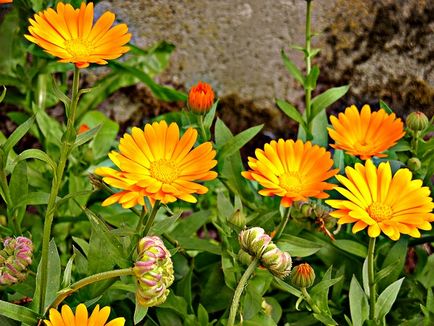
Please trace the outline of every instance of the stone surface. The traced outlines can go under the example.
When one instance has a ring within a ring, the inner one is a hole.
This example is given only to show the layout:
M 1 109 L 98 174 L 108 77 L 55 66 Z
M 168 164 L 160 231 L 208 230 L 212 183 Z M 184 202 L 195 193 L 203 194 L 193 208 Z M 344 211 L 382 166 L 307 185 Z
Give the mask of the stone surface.
M 128 24 L 133 34 L 133 42 L 142 47 L 147 47 L 163 39 L 177 45 L 169 68 L 160 80 L 183 85 L 187 88 L 199 80 L 207 81 L 213 85 L 222 101 L 223 118 L 232 124 L 233 129 L 243 129 L 261 121 L 279 135 L 288 135 L 288 122 L 274 105 L 274 98 L 284 98 L 302 107 L 303 101 L 302 90 L 285 70 L 280 57 L 280 49 L 284 49 L 298 65 L 304 64 L 301 54 L 289 48 L 289 44 L 304 44 L 305 0 L 252 0 L 248 1 L 234 0 L 111 0 L 98 3 L 99 9 L 114 11 L 120 19 Z M 313 29 L 322 33 L 315 39 L 315 46 L 323 48 L 317 61 L 321 64 L 320 89 L 350 83 L 352 87 L 349 95 L 339 103 L 341 107 L 351 103 L 377 103 L 380 97 L 401 113 L 416 109 L 428 110 L 432 116 L 434 83 L 433 60 L 434 43 L 433 36 L 434 22 L 433 1 L 425 0 L 396 1 L 388 0 L 336 0 L 324 1 L 314 0 L 313 5 Z M 233 111 L 239 119 L 233 119 Z M 245 123 L 245 118 L 254 122 Z

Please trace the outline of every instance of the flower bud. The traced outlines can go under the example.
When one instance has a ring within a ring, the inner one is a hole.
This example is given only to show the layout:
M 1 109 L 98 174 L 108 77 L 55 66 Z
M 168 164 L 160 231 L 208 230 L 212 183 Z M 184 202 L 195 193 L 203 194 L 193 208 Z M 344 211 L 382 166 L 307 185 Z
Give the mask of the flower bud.
M 246 224 L 246 218 L 244 214 L 239 210 L 235 210 L 237 211 L 230 217 L 229 222 L 241 228 L 244 228 Z
M 188 105 L 191 110 L 196 113 L 200 114 L 207 113 L 211 108 L 214 102 L 214 93 L 212 88 L 209 84 L 199 81 L 197 85 L 191 87 L 188 97 Z
M 31 240 L 22 236 L 15 238 L 7 238 L 3 240 L 3 248 L 0 252 L 0 286 L 10 286 L 25 280 L 28 272 L 27 268 L 32 262 L 32 257 L 33 245 Z
M 292 284 L 300 288 L 308 288 L 312 286 L 315 280 L 315 273 L 312 267 L 307 263 L 302 263 L 302 264 L 295 266 L 291 274 L 291 280 Z
M 417 157 L 413 157 L 409 159 L 408 159 L 407 163 L 407 167 L 412 171 L 416 171 L 420 169 L 421 167 L 421 162 Z
M 292 265 L 292 260 L 290 255 L 286 252 L 281 251 L 274 243 L 270 243 L 266 248 L 263 254 L 261 259 L 261 263 L 274 275 L 282 279 L 286 277 L 290 274 Z
M 427 128 L 429 124 L 429 121 L 427 117 L 423 112 L 417 111 L 409 114 L 406 120 L 406 124 L 408 128 L 414 131 L 419 131 L 423 130 Z
M 252 256 L 242 249 L 240 249 L 240 251 L 238 253 L 238 261 L 239 261 L 243 264 L 247 266 L 252 262 L 253 258 Z
M 271 241 L 271 237 L 267 234 L 265 232 L 262 228 L 258 227 L 254 227 L 249 229 L 241 231 L 239 235 L 239 242 L 242 249 L 254 257 L 261 258 L 262 255 L 267 246 Z
M 169 293 L 168 287 L 174 282 L 174 275 L 173 266 L 170 253 L 166 248 L 161 239 L 155 236 L 141 238 L 137 247 L 138 257 L 133 270 L 136 278 L 137 284 L 136 299 L 139 304 L 143 306 L 148 307 L 159 305 L 165 301 Z

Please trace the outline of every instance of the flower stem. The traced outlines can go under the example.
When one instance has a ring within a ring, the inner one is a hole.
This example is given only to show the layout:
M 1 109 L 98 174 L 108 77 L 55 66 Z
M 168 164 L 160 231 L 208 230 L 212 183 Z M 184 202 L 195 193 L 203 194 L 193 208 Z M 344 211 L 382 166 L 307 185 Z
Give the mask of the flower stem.
M 244 273 L 239 282 L 235 291 L 232 303 L 230 308 L 230 312 L 228 321 L 227 326 L 233 326 L 235 321 L 236 314 L 238 310 L 239 303 L 241 295 L 246 285 L 248 280 L 258 265 L 259 259 L 256 257 L 250 264 Z
M 133 270 L 134 269 L 130 268 L 108 271 L 95 274 L 80 280 L 72 284 L 68 287 L 61 290 L 53 302 L 49 307 L 57 308 L 59 304 L 71 294 L 88 285 L 100 281 L 127 275 L 133 275 Z
M 305 54 L 306 76 L 306 80 L 309 75 L 311 71 L 311 0 L 306 0 L 307 5 L 306 12 L 305 40 Z M 308 141 L 311 134 L 311 98 L 312 90 L 310 85 L 305 85 L 305 101 L 306 119 L 307 125 L 306 136 Z
M 75 131 L 75 116 L 78 100 L 80 70 L 75 68 L 74 72 L 71 103 L 69 109 L 70 114 L 67 121 L 66 133 L 62 139 L 59 162 L 53 176 L 52 185 L 47 206 L 44 223 L 42 245 L 42 252 L 40 264 L 40 268 L 41 276 L 39 286 L 39 312 L 44 313 L 45 303 L 46 291 L 48 280 L 48 257 L 49 245 L 51 234 L 51 229 L 56 208 L 56 199 L 61 185 L 64 172 L 68 156 L 73 145 L 76 136 Z
M 375 273 L 374 268 L 374 260 L 375 244 L 376 238 L 370 238 L 368 250 L 368 257 L 367 255 L 368 263 L 368 270 L 369 292 L 369 296 L 370 312 L 369 314 L 370 320 L 374 320 L 375 316 L 376 293 Z
M 140 234 L 141 229 L 142 229 L 144 218 L 146 214 L 146 210 L 144 205 L 142 208 L 142 209 L 141 213 L 137 216 L 139 216 L 139 220 L 138 223 L 136 227 L 136 233 Z
M 321 314 L 321 312 L 317 305 L 314 303 L 311 297 L 307 291 L 308 290 L 304 287 L 300 288 L 300 289 L 305 300 L 309 305 L 315 313 L 320 314 Z
M 273 238 L 274 241 L 277 241 L 280 237 L 282 235 L 283 231 L 286 226 L 288 221 L 289 221 L 291 214 L 291 207 L 287 208 L 286 207 L 285 213 L 279 225 Z
M 202 137 L 202 141 L 204 142 L 208 141 L 208 139 L 206 131 L 204 127 L 204 114 L 200 114 L 199 117 L 199 124 L 201 132 Z
M 157 200 L 154 204 L 153 208 L 146 222 L 144 233 L 145 236 L 147 236 L 152 225 L 155 219 L 155 217 L 160 205 L 160 201 Z

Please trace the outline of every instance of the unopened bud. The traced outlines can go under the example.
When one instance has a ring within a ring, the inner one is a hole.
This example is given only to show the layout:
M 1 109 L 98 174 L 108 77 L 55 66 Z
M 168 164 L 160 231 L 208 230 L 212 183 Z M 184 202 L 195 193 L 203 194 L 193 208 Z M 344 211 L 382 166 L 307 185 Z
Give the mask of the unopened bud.
M 206 113 L 210 110 L 213 105 L 214 101 L 214 93 L 212 87 L 207 83 L 199 81 L 197 85 L 191 87 L 188 97 L 188 106 L 194 113 L 202 114 Z
M 258 227 L 254 227 L 249 229 L 241 231 L 239 235 L 239 242 L 242 249 L 254 257 L 261 258 L 262 255 L 267 246 L 271 241 L 271 237 L 267 234 L 265 232 L 262 228 Z
M 238 210 L 230 217 L 229 222 L 236 226 L 241 227 L 239 228 L 244 228 L 246 224 L 246 218 L 244 214 L 239 210 Z
M 302 264 L 295 266 L 292 271 L 291 276 L 291 280 L 292 284 L 300 288 L 307 288 L 311 287 L 314 283 L 315 279 L 315 273 L 313 269 L 310 265 L 306 263 L 302 263 Z
M 150 237 L 145 237 L 140 240 L 137 248 L 138 254 L 138 258 L 133 269 L 133 271 L 136 277 L 137 284 L 136 299 L 139 304 L 143 306 L 148 307 L 159 305 L 165 301 L 169 293 L 168 287 L 173 283 L 174 279 L 173 262 L 172 264 L 170 252 L 166 248 L 161 239 L 155 236 Z
M 238 260 L 243 264 L 247 266 L 252 262 L 253 258 L 251 255 L 242 249 L 240 249 L 240 251 L 238 253 Z
M 274 275 L 282 279 L 286 277 L 290 274 L 292 265 L 292 260 L 290 255 L 286 252 L 281 251 L 274 243 L 270 243 L 267 247 L 263 254 L 261 259 L 261 263 Z
M 33 245 L 31 240 L 22 236 L 15 238 L 7 238 L 3 240 L 3 248 L 0 252 L 0 286 L 9 286 L 23 281 L 27 278 L 28 266 L 32 263 Z
M 409 159 L 408 159 L 407 163 L 407 167 L 412 171 L 416 171 L 420 169 L 421 167 L 421 162 L 417 157 L 413 157 Z
M 408 128 L 414 131 L 419 131 L 423 130 L 427 128 L 429 124 L 429 121 L 427 117 L 423 112 L 417 111 L 409 114 L 406 120 L 406 124 Z

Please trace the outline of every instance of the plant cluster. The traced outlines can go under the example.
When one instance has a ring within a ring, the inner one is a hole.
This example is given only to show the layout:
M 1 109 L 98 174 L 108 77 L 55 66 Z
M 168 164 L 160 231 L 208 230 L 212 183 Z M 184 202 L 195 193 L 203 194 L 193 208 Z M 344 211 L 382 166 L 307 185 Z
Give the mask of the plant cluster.
M 166 67 L 173 46 L 163 43 L 145 51 L 128 43 L 132 37 L 124 23 L 114 25 L 115 15 L 107 11 L 95 20 L 94 3 L 14 0 L 0 27 L 0 34 L 11 36 L 0 41 L 6 52 L 0 59 L 0 84 L 6 85 L 0 100 L 15 109 L 6 115 L 19 126 L 7 137 L 0 132 L 0 238 L 0 325 L 134 325 L 345 325 L 430 325 L 434 323 L 432 232 L 433 212 L 432 187 L 434 139 L 432 122 L 421 112 L 411 113 L 404 122 L 381 100 L 378 110 L 353 106 L 328 119 L 325 109 L 345 95 L 349 86 L 334 87 L 320 94 L 315 90 L 320 68 L 311 62 L 320 50 L 311 48 L 311 0 L 307 0 L 305 46 L 293 46 L 305 55 L 305 74 L 281 51 L 284 65 L 305 90 L 304 111 L 283 100 L 276 100 L 280 110 L 299 123 L 298 139 L 278 139 L 259 146 L 244 164 L 239 150 L 263 129 L 256 125 L 234 136 L 218 115 L 218 101 L 210 84 L 200 82 L 191 88 L 188 95 L 153 82 L 153 77 Z M 144 82 L 160 100 L 185 101 L 185 110 L 159 116 L 141 126 L 133 126 L 117 141 L 119 125 L 94 109 L 118 88 Z M 81 76 L 94 65 L 108 65 L 111 71 L 91 88 L 82 88 Z M 58 120 L 48 113 L 50 108 L 63 106 L 64 117 Z M 25 136 L 34 138 L 38 148 L 21 148 Z

